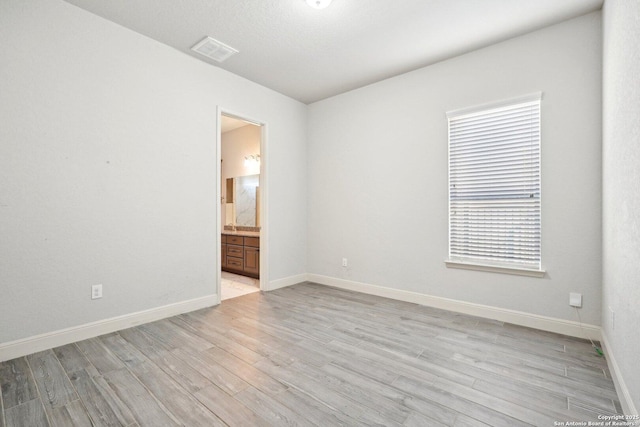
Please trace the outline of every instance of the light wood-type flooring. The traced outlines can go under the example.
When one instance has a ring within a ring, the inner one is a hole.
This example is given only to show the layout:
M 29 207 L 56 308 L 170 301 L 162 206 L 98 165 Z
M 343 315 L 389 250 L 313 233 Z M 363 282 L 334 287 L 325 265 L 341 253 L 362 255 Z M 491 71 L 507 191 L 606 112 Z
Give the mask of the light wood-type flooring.
M 605 360 L 598 356 L 587 341 L 431 308 L 307 283 L 267 293 L 256 293 L 224 301 L 220 306 L 170 318 L 1 363 L 2 408 L 0 427 L 27 426 L 229 426 L 401 426 L 553 426 L 555 422 L 597 420 L 598 414 L 609 415 L 622 412 Z

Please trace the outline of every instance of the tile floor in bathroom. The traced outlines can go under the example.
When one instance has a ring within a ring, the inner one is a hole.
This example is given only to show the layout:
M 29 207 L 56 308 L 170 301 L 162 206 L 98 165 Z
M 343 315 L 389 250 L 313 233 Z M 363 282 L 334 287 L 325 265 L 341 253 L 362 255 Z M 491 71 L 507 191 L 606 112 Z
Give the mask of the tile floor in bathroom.
M 221 300 L 225 300 L 260 291 L 260 284 L 259 279 L 243 276 L 223 271 L 222 273 Z

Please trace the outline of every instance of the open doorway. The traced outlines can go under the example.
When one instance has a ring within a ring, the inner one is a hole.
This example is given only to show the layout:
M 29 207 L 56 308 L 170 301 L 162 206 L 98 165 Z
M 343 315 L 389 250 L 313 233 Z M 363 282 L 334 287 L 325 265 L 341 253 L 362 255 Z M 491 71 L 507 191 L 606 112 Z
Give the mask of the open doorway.
M 263 247 L 266 247 L 264 234 L 265 216 L 265 191 L 266 175 L 264 165 L 264 154 L 265 124 L 224 111 L 219 109 L 219 126 L 218 151 L 220 162 L 218 177 L 218 186 L 220 197 L 218 215 L 218 235 L 220 259 L 218 265 L 218 294 L 221 301 L 256 292 L 264 288 L 261 284 L 265 283 Z

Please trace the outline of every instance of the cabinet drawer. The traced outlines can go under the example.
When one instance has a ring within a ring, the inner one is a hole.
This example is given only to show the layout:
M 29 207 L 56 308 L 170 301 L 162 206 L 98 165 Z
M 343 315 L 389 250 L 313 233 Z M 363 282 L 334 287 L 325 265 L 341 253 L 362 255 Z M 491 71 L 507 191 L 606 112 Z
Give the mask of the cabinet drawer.
M 231 244 L 238 245 L 242 245 L 244 244 L 242 236 L 237 236 L 227 235 L 227 239 L 226 243 Z
M 241 258 L 236 258 L 229 256 L 227 256 L 227 268 L 241 270 L 243 270 L 244 266 L 243 259 Z
M 243 258 L 244 254 L 243 253 L 243 247 L 241 246 L 236 246 L 228 244 L 227 247 L 227 253 L 226 251 L 227 256 L 232 257 Z
M 244 237 L 244 245 L 246 246 L 255 247 L 260 248 L 259 237 Z

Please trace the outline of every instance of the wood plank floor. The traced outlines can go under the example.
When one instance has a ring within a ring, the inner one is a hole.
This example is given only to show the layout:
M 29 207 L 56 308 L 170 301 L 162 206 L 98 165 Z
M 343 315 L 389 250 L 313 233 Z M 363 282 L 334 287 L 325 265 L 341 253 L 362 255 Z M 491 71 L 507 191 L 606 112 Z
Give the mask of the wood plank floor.
M 256 293 L 225 301 L 221 305 L 0 363 L 0 427 L 27 426 L 243 426 L 373 426 L 553 426 L 555 421 L 596 421 L 598 415 L 622 413 L 606 363 L 587 341 L 464 315 L 308 283 L 266 293 Z

